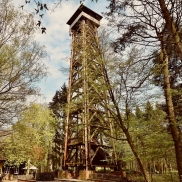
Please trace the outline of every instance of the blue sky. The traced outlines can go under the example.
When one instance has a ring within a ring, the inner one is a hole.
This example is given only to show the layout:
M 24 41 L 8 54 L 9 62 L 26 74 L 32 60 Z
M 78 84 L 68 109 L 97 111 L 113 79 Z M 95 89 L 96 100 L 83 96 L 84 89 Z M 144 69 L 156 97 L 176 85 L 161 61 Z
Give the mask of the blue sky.
M 35 38 L 41 45 L 45 45 L 48 55 L 45 61 L 45 63 L 48 68 L 49 73 L 48 77 L 40 82 L 39 85 L 42 95 L 41 102 L 50 102 L 56 91 L 60 89 L 64 82 L 67 84 L 68 80 L 68 74 L 61 72 L 59 68 L 69 68 L 69 65 L 71 38 L 69 35 L 69 27 L 66 23 L 72 15 L 77 9 L 80 5 L 80 0 L 62 0 L 61 7 L 56 8 L 54 12 L 51 11 L 43 12 L 44 15 L 43 24 L 46 28 L 46 34 L 41 34 L 41 31 L 36 34 Z M 86 0 L 82 3 L 86 6 L 99 14 L 103 12 L 107 11 L 106 7 L 109 3 L 105 0 L 100 0 L 96 3 L 91 0 Z M 54 7 L 56 0 L 38 0 L 42 3 L 47 3 L 49 9 L 50 8 Z M 24 11 L 33 12 L 34 8 L 32 3 L 24 7 Z M 19 7 L 24 4 L 25 0 L 13 0 L 15 6 Z M 107 21 L 103 18 L 101 21 L 101 25 L 105 25 Z

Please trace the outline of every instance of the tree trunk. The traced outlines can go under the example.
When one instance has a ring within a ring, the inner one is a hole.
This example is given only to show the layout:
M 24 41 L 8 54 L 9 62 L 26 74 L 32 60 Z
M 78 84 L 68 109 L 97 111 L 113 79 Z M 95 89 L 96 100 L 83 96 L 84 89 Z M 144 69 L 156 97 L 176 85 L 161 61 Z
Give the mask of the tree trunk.
M 179 56 L 180 56 L 180 57 L 182 61 L 182 44 L 180 40 L 180 37 L 172 17 L 171 16 L 169 11 L 166 6 L 165 1 L 166 0 L 158 0 L 158 2 L 159 2 L 162 13 L 162 15 L 166 22 L 167 27 L 172 36 L 172 38 L 177 48 Z
M 144 177 L 146 181 L 147 182 L 151 182 L 148 172 L 140 157 L 141 156 L 139 156 L 133 141 L 132 140 L 132 139 L 129 133 L 128 129 L 125 128 L 124 124 L 122 124 L 122 127 L 121 127 L 123 131 L 124 132 L 127 139 L 127 143 L 128 142 L 135 157 L 137 161 L 141 171 L 142 171 Z M 122 120 L 121 122 L 123 122 Z
M 176 121 L 172 99 L 170 84 L 170 77 L 168 67 L 168 56 L 164 47 L 161 53 L 161 60 L 162 60 L 164 64 L 164 68 L 163 72 L 164 76 L 164 89 L 166 102 L 168 115 L 169 125 L 170 123 L 171 135 L 172 135 L 175 146 L 175 150 L 177 163 L 179 178 L 180 178 L 180 182 L 182 182 L 182 142 L 180 134 L 180 129 L 179 131 L 178 125 Z
M 29 174 L 30 168 L 30 159 L 28 159 L 27 164 L 26 176 L 30 175 Z
M 110 82 L 107 74 L 107 70 L 104 68 L 103 67 L 103 71 L 105 78 L 105 82 L 107 83 L 109 91 L 110 98 L 114 105 L 114 106 L 116 113 L 113 113 L 113 114 L 116 118 L 116 119 L 125 135 L 128 143 L 129 144 L 132 151 L 137 161 L 141 171 L 142 172 L 146 182 L 151 182 L 150 177 L 147 170 L 140 157 L 135 146 L 131 136 L 128 130 L 125 126 L 123 120 L 121 116 L 120 110 L 115 99 L 113 92 L 111 88 Z M 111 114 L 112 112 L 109 107 L 108 109 L 110 110 Z

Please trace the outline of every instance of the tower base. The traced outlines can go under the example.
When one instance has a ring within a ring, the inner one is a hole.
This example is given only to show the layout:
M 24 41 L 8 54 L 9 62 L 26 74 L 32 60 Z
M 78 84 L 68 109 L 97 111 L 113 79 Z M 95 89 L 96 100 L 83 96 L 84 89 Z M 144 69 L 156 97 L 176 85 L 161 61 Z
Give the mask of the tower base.
M 82 180 L 86 180 L 89 179 L 90 174 L 93 174 L 93 171 L 91 170 L 85 171 L 87 170 L 81 170 L 79 171 L 79 175 L 78 179 Z

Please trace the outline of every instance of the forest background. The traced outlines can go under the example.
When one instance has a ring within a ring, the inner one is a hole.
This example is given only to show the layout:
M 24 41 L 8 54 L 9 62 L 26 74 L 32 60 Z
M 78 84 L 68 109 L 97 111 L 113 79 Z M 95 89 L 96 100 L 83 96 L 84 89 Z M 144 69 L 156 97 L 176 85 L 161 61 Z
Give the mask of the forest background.
M 147 173 L 171 173 L 178 171 L 179 181 L 182 181 L 182 154 L 181 125 L 181 66 L 182 54 L 181 31 L 181 6 L 180 2 L 174 0 L 162 1 L 164 0 L 152 1 L 123 1 L 118 2 L 110 1 L 108 13 L 104 13 L 108 20 L 110 29 L 101 31 L 100 36 L 102 54 L 107 57 L 105 62 L 106 66 L 103 72 L 111 101 L 113 107 L 111 111 L 115 119 L 115 125 L 114 138 L 117 143 L 117 155 L 132 169 L 142 171 L 145 181 L 151 181 L 151 176 Z M 38 26 L 32 15 L 26 15 L 10 6 L 3 1 L 1 7 L 1 18 L 3 23 L 1 29 L 1 67 L 2 71 L 1 80 L 1 120 L 2 138 L 13 131 L 16 136 L 22 136 L 19 123 L 23 123 L 23 127 L 27 126 L 25 117 L 32 118 L 32 115 L 26 114 L 33 106 L 27 106 L 25 103 L 26 98 L 38 93 L 38 89 L 33 83 L 43 78 L 47 72 L 41 61 L 46 55 L 45 49 L 35 43 L 33 36 Z M 48 128 L 58 127 L 57 123 L 64 122 L 65 94 L 67 90 L 65 84 L 56 93 L 53 100 L 49 105 L 53 113 L 51 114 L 52 118 L 46 119 L 48 125 L 43 124 Z M 44 160 L 37 157 L 37 162 L 44 162 L 49 152 L 48 148 L 54 133 L 46 134 L 38 131 L 35 135 L 37 139 L 33 146 L 37 146 L 40 150 L 36 151 L 46 151 Z M 15 135 L 11 135 L 8 139 L 10 144 L 4 151 L 14 151 L 14 147 L 13 143 Z M 14 154 L 9 155 L 9 162 L 22 157 Z M 33 110 L 34 121 L 38 121 L 37 116 L 40 120 L 45 116 L 39 116 Z M 13 130 L 4 130 L 7 126 L 13 124 Z M 33 154 L 28 154 L 26 160 L 31 158 Z M 50 136 L 49 140 L 45 141 L 44 140 L 48 134 Z M 35 123 L 30 125 L 36 131 Z M 163 93 L 164 100 L 161 100 L 161 93 Z M 123 142 L 123 135 L 124 137 L 127 142 Z M 40 111 L 43 106 L 39 105 Z M 47 108 L 47 112 L 52 112 Z M 151 89 L 155 87 L 160 89 Z M 28 126 L 27 131 L 31 128 Z M 173 180 L 172 174 L 170 177 Z

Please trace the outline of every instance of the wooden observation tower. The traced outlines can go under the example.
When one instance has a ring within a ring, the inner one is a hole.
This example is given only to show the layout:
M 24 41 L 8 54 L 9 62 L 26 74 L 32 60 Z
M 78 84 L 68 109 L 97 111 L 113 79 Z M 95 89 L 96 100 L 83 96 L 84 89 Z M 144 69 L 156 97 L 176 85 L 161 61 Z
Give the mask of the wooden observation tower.
M 74 168 L 75 171 L 85 170 L 86 171 L 94 170 L 98 166 L 111 166 L 109 150 L 112 142 L 107 145 L 108 143 L 105 133 L 110 132 L 111 127 L 108 127 L 105 123 L 110 123 L 108 109 L 105 109 L 103 102 L 107 100 L 107 90 L 104 85 L 104 77 L 102 73 L 102 56 L 100 52 L 100 49 L 97 29 L 100 25 L 101 16 L 82 4 L 71 17 L 67 23 L 70 27 L 70 34 L 72 37 L 72 46 L 70 64 L 68 92 L 67 118 L 65 126 L 65 135 L 64 144 L 63 169 Z

